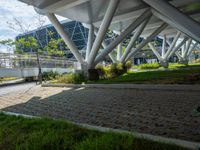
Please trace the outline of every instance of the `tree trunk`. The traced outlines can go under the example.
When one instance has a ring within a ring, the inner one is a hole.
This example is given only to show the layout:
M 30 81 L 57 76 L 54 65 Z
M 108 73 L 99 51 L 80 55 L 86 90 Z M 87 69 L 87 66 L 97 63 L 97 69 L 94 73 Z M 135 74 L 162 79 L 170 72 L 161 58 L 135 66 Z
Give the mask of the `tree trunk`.
M 39 54 L 37 50 L 36 54 L 37 58 L 38 70 L 39 71 L 38 76 L 39 84 L 42 84 L 42 74 L 40 62 L 39 58 Z

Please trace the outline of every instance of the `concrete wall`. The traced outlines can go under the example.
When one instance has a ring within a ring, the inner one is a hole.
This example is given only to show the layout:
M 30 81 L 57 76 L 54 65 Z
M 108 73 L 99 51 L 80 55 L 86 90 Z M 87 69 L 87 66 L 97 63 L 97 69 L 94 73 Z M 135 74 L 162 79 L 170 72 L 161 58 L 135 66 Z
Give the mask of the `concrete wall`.
M 34 77 L 38 75 L 38 68 L 26 68 L 22 69 L 18 68 L 0 68 L 0 77 Z M 69 68 L 42 68 L 42 72 L 56 71 L 57 72 L 60 74 L 65 73 L 69 73 L 74 71 L 73 69 Z

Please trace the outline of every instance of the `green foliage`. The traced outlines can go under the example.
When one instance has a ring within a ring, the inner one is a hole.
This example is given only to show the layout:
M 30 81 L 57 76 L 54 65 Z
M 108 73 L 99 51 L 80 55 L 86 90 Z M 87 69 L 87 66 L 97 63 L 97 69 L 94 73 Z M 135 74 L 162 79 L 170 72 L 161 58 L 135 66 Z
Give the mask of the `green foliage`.
M 100 78 L 101 79 L 108 79 L 116 77 L 124 73 L 126 73 L 128 68 L 127 67 L 131 68 L 130 67 L 130 62 L 126 64 L 121 63 L 115 64 L 109 64 L 111 65 L 104 66 L 100 64 L 97 65 L 96 68 L 98 71 Z
M 80 84 L 86 81 L 86 79 L 84 75 L 82 74 L 77 73 L 74 73 L 70 74 L 66 74 L 58 76 L 56 76 L 56 79 L 58 83 L 62 83 L 73 84 Z
M 56 40 L 56 39 L 51 38 L 49 42 L 45 48 L 45 49 L 48 53 L 48 55 L 58 57 L 63 57 L 64 55 L 64 51 L 62 50 L 60 50 L 60 46 L 65 47 L 66 47 L 62 39 L 61 38 Z
M 49 33 L 48 31 L 48 34 L 50 38 L 50 40 L 48 44 L 46 45 L 44 49 L 48 52 L 48 55 L 58 57 L 62 57 L 64 56 L 64 52 L 63 49 L 67 49 L 67 47 L 63 40 L 63 39 L 60 38 L 58 39 L 53 38 L 54 34 L 54 33 L 50 31 Z M 61 49 L 62 46 L 62 51 Z
M 19 54 L 22 54 L 24 49 L 32 49 L 33 52 L 38 52 L 40 48 L 38 44 L 36 39 L 33 37 L 30 37 L 26 38 L 21 38 L 19 39 L 15 42 L 16 50 L 15 52 Z
M 137 138 L 130 134 L 126 134 L 109 132 L 101 132 L 93 130 L 86 129 L 76 125 L 60 120 L 28 118 L 19 117 L 15 116 L 8 116 L 0 113 L 0 149 L 5 150 L 58 150 L 183 150 L 185 149 L 171 144 L 166 144 L 158 142 L 149 141 L 141 138 Z
M 152 63 L 148 64 L 141 64 L 137 66 L 137 68 L 142 69 L 158 69 L 160 67 L 159 63 Z
M 196 68 L 190 70 L 186 69 L 170 70 L 148 71 L 142 72 L 129 72 L 115 78 L 114 78 L 107 80 L 100 80 L 94 83 L 103 83 L 107 84 L 120 83 L 139 83 L 162 84 L 182 84 L 200 83 L 200 81 L 199 79 L 195 79 L 195 81 L 191 80 L 191 76 L 195 75 L 196 73 L 197 75 L 200 73 L 199 68 L 194 69 Z
M 16 44 L 15 43 L 12 39 L 8 39 L 6 40 L 2 40 L 0 41 L 0 45 L 3 45 L 9 47 L 11 47 Z
M 128 71 L 129 70 L 132 68 L 132 62 L 130 60 L 126 62 L 125 65 Z
M 60 75 L 58 73 L 58 72 L 51 71 L 49 72 L 43 72 L 42 75 L 42 79 L 47 80 L 52 80 L 56 78 L 56 76 Z

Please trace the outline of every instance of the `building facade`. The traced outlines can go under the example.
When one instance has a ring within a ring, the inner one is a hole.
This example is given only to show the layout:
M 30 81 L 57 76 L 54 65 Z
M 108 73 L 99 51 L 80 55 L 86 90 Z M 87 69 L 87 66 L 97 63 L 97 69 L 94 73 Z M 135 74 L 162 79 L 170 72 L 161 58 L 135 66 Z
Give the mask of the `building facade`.
M 61 22 L 63 27 L 64 27 L 64 30 L 69 33 L 71 39 L 74 43 L 78 49 L 80 51 L 84 53 L 87 43 L 88 29 L 83 26 L 82 23 L 81 23 L 77 21 L 71 21 L 65 20 Z M 30 31 L 26 33 L 18 35 L 16 38 L 16 40 L 20 39 L 21 38 L 34 37 L 38 42 L 38 43 L 42 49 L 43 48 L 47 45 L 51 38 L 55 39 L 59 39 L 60 37 L 60 36 L 55 29 L 51 24 L 49 24 L 38 29 Z M 66 56 L 70 58 L 74 56 L 73 55 L 69 50 L 60 48 L 66 52 Z M 23 49 L 22 47 L 22 51 L 28 53 L 32 53 L 32 50 L 30 49 Z

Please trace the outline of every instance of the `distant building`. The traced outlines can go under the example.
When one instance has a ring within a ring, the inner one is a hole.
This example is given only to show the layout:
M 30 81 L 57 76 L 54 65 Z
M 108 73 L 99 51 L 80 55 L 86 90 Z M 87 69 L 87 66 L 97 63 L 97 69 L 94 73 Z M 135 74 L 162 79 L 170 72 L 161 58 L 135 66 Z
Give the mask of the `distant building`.
M 64 28 L 64 29 L 69 35 L 71 39 L 74 43 L 78 49 L 81 53 L 85 53 L 86 46 L 87 44 L 88 29 L 83 26 L 80 22 L 75 21 L 71 21 L 65 20 L 66 21 L 61 21 L 61 23 Z M 36 39 L 37 39 L 39 45 L 43 48 L 47 45 L 51 37 L 55 39 L 59 39 L 60 37 L 56 30 L 55 29 L 51 24 L 45 26 L 40 29 L 33 30 L 23 34 L 18 35 L 16 38 L 16 40 L 21 39 L 19 38 L 33 37 Z M 66 56 L 69 58 L 73 57 L 73 54 L 65 49 L 62 49 L 66 52 Z M 28 53 L 32 53 L 32 50 L 30 49 L 24 49 L 22 48 L 23 51 Z M 53 36 L 50 37 L 49 32 L 53 33 Z M 81 51 L 82 50 L 83 50 L 85 51 Z

